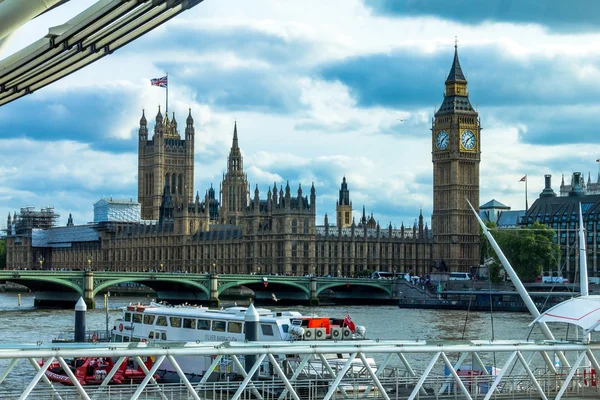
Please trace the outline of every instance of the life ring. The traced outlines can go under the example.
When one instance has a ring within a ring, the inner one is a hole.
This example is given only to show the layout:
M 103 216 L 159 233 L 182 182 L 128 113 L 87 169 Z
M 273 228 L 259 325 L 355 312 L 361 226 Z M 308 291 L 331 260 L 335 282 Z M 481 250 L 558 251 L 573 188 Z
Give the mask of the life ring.
M 124 328 L 124 327 L 122 323 L 120 323 L 119 327 L 119 331 L 122 332 Z
M 343 337 L 346 338 L 350 338 L 352 333 L 350 329 L 349 328 L 345 328 L 347 329 L 344 329 L 343 333 Z
M 318 338 L 322 338 L 324 333 L 323 330 L 319 330 L 321 329 L 315 331 L 317 339 Z
M 332 329 L 332 333 L 331 331 L 332 336 L 334 339 L 338 339 L 339 338 L 341 333 L 339 329 Z
M 91 338 L 92 342 L 97 342 L 98 338 L 98 335 L 95 333 L 94 333 Z
M 597 378 L 595 369 L 591 368 L 589 373 L 587 369 L 584 369 L 583 375 L 584 381 L 584 385 L 587 386 L 593 387 L 597 386 Z M 589 377 L 589 381 L 588 383 L 588 379 Z

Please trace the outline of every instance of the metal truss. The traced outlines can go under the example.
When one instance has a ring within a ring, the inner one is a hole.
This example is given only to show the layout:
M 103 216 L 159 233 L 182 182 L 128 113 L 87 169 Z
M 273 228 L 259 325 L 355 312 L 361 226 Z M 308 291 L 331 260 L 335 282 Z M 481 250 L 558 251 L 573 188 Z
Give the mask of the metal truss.
M 102 344 L 37 345 L 0 347 L 0 399 L 65 399 L 77 398 L 89 400 L 120 398 L 192 399 L 196 400 L 212 398 L 274 400 L 295 399 L 431 399 L 514 399 L 535 398 L 548 399 L 600 397 L 600 388 L 595 371 L 599 371 L 597 357 L 600 353 L 600 343 L 536 342 L 507 341 L 437 342 L 377 341 L 364 340 L 348 342 L 326 342 L 196 343 L 174 343 L 166 342 Z M 111 357 L 116 363 L 99 386 L 80 385 L 68 366 L 68 360 L 76 357 Z M 182 356 L 213 357 L 207 371 L 216 371 L 224 360 L 231 361 L 232 370 L 227 374 L 220 372 L 207 373 L 200 379 L 195 380 L 183 371 L 178 358 Z M 145 375 L 138 385 L 108 385 L 118 368 L 129 359 L 135 360 Z M 67 386 L 51 382 L 46 375 L 47 368 L 56 360 L 74 384 Z M 169 385 L 156 380 L 154 376 L 161 368 L 163 361 L 169 361 L 181 384 Z M 150 370 L 144 364 L 143 357 L 155 357 Z M 569 366 L 560 366 L 559 352 L 569 361 Z M 255 356 L 253 365 L 244 365 L 246 356 Z M 37 362 L 41 359 L 46 360 L 41 367 Z
M 46 36 L 31 45 L 0 62 L 0 106 L 31 93 L 72 73 L 90 64 L 122 47 L 184 11 L 198 4 L 204 0 L 98 0 L 94 5 L 63 25 L 51 28 Z

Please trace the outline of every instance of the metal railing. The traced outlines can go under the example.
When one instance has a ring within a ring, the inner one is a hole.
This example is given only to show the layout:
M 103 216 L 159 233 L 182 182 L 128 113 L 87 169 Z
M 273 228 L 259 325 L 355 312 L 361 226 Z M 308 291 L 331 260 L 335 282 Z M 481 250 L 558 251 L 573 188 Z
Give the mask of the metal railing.
M 409 341 L 342 341 L 231 343 L 180 343 L 168 342 L 73 344 L 49 345 L 41 344 L 0 346 L 0 398 L 5 399 L 207 399 L 360 399 L 364 398 L 387 399 L 464 399 L 587 398 L 600 398 L 600 392 L 596 374 L 600 343 L 536 342 L 507 341 L 433 342 Z M 116 362 L 100 385 L 82 385 L 68 368 L 69 360 L 81 357 L 110 357 Z M 135 361 L 143 373 L 141 382 L 135 385 L 110 385 L 117 367 L 130 360 Z M 210 364 L 205 370 L 214 372 L 194 376 L 181 368 L 180 363 L 184 357 L 198 357 L 198 365 L 207 360 Z M 62 366 L 74 385 L 66 386 L 50 381 L 45 371 L 53 363 Z M 168 364 L 179 382 L 175 384 L 164 384 L 154 375 Z M 561 367 L 556 356 L 560 351 L 569 361 L 570 367 Z M 143 357 L 152 357 L 155 363 L 147 367 L 143 361 Z M 245 356 L 254 356 L 255 362 L 245 366 Z M 226 364 L 227 371 L 220 367 Z

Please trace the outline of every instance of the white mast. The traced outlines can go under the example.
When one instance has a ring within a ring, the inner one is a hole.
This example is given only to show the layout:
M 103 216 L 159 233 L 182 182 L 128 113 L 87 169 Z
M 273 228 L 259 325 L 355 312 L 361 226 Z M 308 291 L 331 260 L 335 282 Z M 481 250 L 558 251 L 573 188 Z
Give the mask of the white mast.
M 583 220 L 582 213 L 581 203 L 579 203 L 579 252 L 580 284 L 580 292 L 581 296 L 588 296 L 589 293 L 588 288 L 587 258 L 586 249 L 586 239 L 583 228 L 584 224 Z

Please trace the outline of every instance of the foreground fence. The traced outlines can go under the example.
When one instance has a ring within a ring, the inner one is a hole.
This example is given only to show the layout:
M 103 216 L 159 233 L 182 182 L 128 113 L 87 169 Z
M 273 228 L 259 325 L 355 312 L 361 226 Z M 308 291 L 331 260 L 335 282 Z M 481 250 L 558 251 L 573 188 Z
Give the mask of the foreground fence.
M 73 344 L 57 345 L 0 346 L 0 399 L 245 399 L 363 399 L 456 399 L 600 398 L 600 388 L 596 374 L 600 343 L 488 341 L 452 342 L 366 341 L 341 341 L 233 343 L 177 343 L 169 342 Z M 99 375 L 101 384 L 91 385 L 80 382 L 69 367 L 75 358 L 90 357 L 114 360 L 115 366 Z M 113 384 L 119 366 L 133 362 L 142 372 L 138 384 Z M 71 386 L 49 380 L 48 367 L 60 365 Z M 155 374 L 170 368 L 177 383 L 165 384 Z M 191 375 L 189 367 L 204 364 L 210 373 Z

